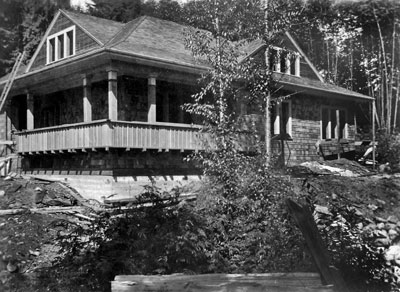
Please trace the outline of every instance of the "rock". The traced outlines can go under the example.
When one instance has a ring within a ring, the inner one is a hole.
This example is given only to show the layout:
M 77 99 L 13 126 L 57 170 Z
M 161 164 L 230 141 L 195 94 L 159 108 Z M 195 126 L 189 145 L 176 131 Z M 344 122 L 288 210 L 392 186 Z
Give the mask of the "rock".
M 374 231 L 374 235 L 379 238 L 388 238 L 388 234 L 386 230 L 382 229 L 380 230 L 376 230 Z
M 387 164 L 383 164 L 379 165 L 378 170 L 381 173 L 387 173 L 391 172 L 391 168 L 389 164 L 390 163 L 385 163 Z
M 369 204 L 368 207 L 370 210 L 374 211 L 378 209 L 379 207 L 373 204 Z
M 385 226 L 385 224 L 383 223 L 379 223 L 375 226 L 377 226 L 377 229 L 384 230 Z
M 6 196 L 5 195 L 5 191 L 4 190 L 0 190 L 0 197 Z
M 319 205 L 315 205 L 315 211 L 320 214 L 329 215 L 327 216 L 331 216 L 334 215 L 330 212 L 329 211 L 328 207 Z
M 390 239 L 388 238 L 379 238 L 375 240 L 375 245 L 379 247 L 385 247 L 390 245 Z
M 40 254 L 40 252 L 39 251 L 35 251 L 29 250 L 29 254 L 35 256 L 39 256 Z
M 337 194 L 333 193 L 332 194 L 332 200 L 337 200 L 338 197 Z
M 396 216 L 395 216 L 392 215 L 388 217 L 387 220 L 387 221 L 395 224 L 400 221 L 399 220 Z
M 44 190 L 42 188 L 38 187 L 37 186 L 34 190 L 37 192 L 41 192 Z
M 385 224 L 385 228 L 388 232 L 390 229 L 394 229 L 394 231 L 397 227 L 397 225 L 392 223 L 387 223 Z
M 385 205 L 386 203 L 386 202 L 380 199 L 376 199 L 376 202 L 380 204 L 381 205 Z
M 52 199 L 46 196 L 45 196 L 42 201 L 43 204 L 51 206 L 72 206 L 72 202 L 68 199 L 62 198 L 58 198 Z
M 388 261 L 397 260 L 395 259 L 400 259 L 400 246 L 398 245 L 392 245 L 394 246 L 390 246 L 385 253 L 385 259 Z
M 16 262 L 12 260 L 8 262 L 7 267 L 7 271 L 11 273 L 16 273 L 18 270 L 18 266 Z
M 394 240 L 399 234 L 396 230 L 392 229 L 391 228 L 388 232 L 389 238 L 392 240 Z
M 7 283 L 6 282 L 8 281 L 9 274 L 10 274 L 7 270 L 4 270 L 0 271 L 0 280 L 3 285 Z
M 363 223 L 359 222 L 361 223 L 357 223 L 356 226 L 358 229 L 362 230 L 364 226 L 363 227 Z
M 381 217 L 376 216 L 375 218 L 374 216 L 375 221 L 378 222 L 382 222 L 386 223 L 387 221 L 387 220 Z

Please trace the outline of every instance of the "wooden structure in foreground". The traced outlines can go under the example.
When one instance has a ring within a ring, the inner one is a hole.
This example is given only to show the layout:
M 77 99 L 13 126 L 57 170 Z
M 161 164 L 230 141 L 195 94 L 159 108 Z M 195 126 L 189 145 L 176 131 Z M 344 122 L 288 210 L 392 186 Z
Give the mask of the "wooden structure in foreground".
M 111 292 L 117 292 L 161 291 L 210 292 L 265 292 L 298 292 L 302 291 L 325 292 L 334 292 L 332 286 L 322 286 L 319 274 L 315 273 L 270 273 L 268 274 L 214 274 L 192 275 L 184 275 L 180 274 L 160 276 L 126 275 L 122 275 L 116 276 L 115 280 L 111 282 Z

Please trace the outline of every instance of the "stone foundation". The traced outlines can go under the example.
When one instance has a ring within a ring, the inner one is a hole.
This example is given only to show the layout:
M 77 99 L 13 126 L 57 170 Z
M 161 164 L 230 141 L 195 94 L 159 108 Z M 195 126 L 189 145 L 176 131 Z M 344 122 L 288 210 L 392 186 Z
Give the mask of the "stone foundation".
M 189 163 L 183 160 L 189 153 L 185 153 L 177 151 L 164 152 L 152 151 L 134 151 L 116 150 L 110 149 L 110 151 L 83 152 L 81 151 L 49 155 L 51 154 L 31 155 L 22 157 L 22 172 L 26 174 L 70 175 L 100 175 L 123 176 L 147 176 L 180 175 L 194 175 L 202 173 L 193 163 Z

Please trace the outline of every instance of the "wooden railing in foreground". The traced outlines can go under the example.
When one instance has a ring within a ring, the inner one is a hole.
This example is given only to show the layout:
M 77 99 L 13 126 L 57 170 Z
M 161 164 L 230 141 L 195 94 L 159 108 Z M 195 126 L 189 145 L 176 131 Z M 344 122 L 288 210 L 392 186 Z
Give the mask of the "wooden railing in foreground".
M 125 275 L 116 276 L 114 281 L 111 282 L 111 292 L 159 291 L 172 291 L 179 292 L 183 291 L 198 292 L 221 292 L 225 291 L 236 292 L 248 291 L 257 292 L 276 292 L 280 291 L 291 292 L 309 291 L 318 292 L 334 292 L 331 286 L 322 286 L 319 275 L 315 273 L 272 273 L 270 274 L 214 274 L 192 275 L 182 275 L 180 274 L 161 276 Z
M 165 123 L 159 122 L 155 123 L 115 121 L 105 120 L 92 121 L 94 122 L 71 124 L 17 132 L 17 145 L 19 153 L 32 153 L 66 151 L 71 151 L 79 149 L 114 148 L 139 149 L 145 150 L 149 149 L 166 150 L 201 150 L 201 143 L 199 137 L 199 132 L 200 126 L 185 124 Z

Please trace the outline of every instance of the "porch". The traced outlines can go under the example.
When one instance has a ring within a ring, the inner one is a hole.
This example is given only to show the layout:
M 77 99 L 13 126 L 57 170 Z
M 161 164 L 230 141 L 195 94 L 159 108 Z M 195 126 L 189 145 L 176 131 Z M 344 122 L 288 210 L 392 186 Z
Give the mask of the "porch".
M 17 141 L 17 152 L 24 155 L 45 154 L 52 154 L 68 152 L 75 152 L 79 150 L 83 152 L 90 151 L 97 151 L 97 149 L 104 149 L 107 151 L 111 148 L 121 148 L 129 151 L 130 149 L 153 150 L 163 151 L 167 152 L 171 150 L 188 151 L 197 151 L 202 149 L 201 142 L 198 136 L 200 127 L 195 125 L 176 123 L 157 122 L 119 121 L 113 121 L 106 119 L 93 121 L 28 130 L 20 131 L 15 133 Z

